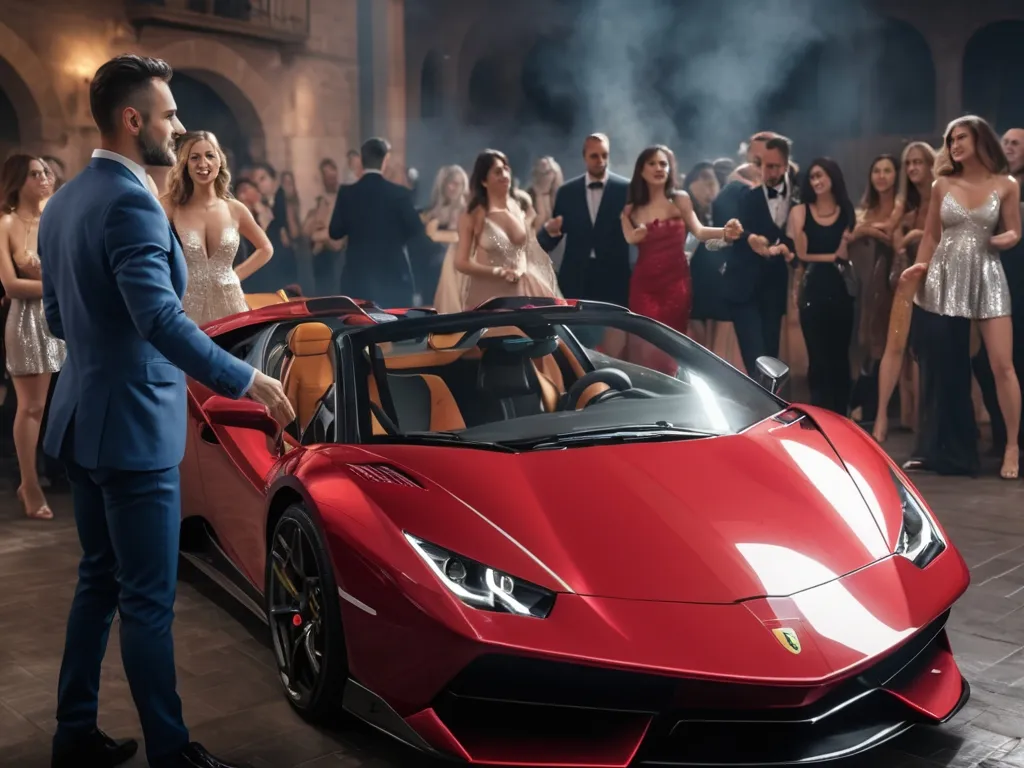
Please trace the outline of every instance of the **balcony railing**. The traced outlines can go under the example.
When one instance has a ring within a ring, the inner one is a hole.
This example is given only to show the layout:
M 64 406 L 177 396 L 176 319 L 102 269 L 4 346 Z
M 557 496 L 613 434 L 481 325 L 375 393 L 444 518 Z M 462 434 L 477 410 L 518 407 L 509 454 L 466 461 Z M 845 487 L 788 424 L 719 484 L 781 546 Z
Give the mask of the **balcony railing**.
M 288 44 L 302 44 L 309 38 L 309 0 L 126 0 L 129 19 L 138 26 L 151 25 L 170 26 L 237 35 Z

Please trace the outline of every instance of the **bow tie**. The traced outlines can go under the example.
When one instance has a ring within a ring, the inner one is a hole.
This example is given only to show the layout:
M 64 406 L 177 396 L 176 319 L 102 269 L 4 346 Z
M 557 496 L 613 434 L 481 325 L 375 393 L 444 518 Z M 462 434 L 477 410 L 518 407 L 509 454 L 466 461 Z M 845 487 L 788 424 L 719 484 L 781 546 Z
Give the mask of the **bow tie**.
M 605 185 L 603 181 L 595 181 L 588 184 L 588 189 L 592 190 L 597 189 L 603 189 Z
M 767 194 L 769 199 L 774 199 L 785 193 L 785 185 L 783 184 L 781 188 L 770 187 L 766 188 L 767 190 Z

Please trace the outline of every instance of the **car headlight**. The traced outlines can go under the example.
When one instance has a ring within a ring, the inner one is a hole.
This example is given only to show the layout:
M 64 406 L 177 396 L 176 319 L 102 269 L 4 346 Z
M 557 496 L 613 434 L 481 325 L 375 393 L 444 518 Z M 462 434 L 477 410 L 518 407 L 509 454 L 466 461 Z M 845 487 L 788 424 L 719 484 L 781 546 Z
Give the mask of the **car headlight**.
M 409 534 L 405 532 L 406 539 L 443 584 L 457 597 L 466 604 L 479 609 L 543 618 L 550 614 L 556 595 L 549 590 L 516 578 Z
M 892 478 L 897 488 L 902 510 L 902 524 L 895 550 L 895 553 L 908 559 L 920 568 L 924 568 L 946 549 L 946 543 L 937 525 L 913 492 L 890 470 Z

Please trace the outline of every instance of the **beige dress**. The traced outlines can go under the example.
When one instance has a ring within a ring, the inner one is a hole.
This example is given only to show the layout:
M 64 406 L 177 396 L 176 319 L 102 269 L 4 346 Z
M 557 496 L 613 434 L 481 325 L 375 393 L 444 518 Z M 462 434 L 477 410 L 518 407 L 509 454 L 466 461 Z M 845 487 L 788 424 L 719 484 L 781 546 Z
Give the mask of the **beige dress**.
M 521 276 L 517 282 L 511 283 L 501 277 L 472 275 L 466 281 L 464 307 L 470 309 L 492 298 L 506 296 L 562 297 L 551 260 L 538 243 L 534 231 L 527 229 L 527 240 L 521 245 L 514 244 L 502 228 L 489 218 L 485 216 L 482 230 L 477 240 L 475 253 L 472 257 L 478 264 L 488 267 L 498 266 L 513 269 Z
M 199 232 L 187 231 L 180 233 L 184 256 L 188 267 L 188 284 L 182 303 L 186 315 L 200 326 L 249 309 L 238 277 L 232 268 L 240 243 L 240 235 L 237 227 L 228 227 L 223 232 L 220 245 L 211 254 L 207 254 L 205 240 Z
M 42 298 L 28 299 L 11 298 L 9 312 L 6 320 L 4 341 L 6 356 L 6 368 L 13 377 L 60 372 L 66 356 L 66 347 L 63 341 L 55 338 L 50 332 L 46 322 Z M 41 280 L 41 264 L 39 256 L 34 251 L 25 251 L 23 264 L 14 264 L 18 276 L 24 279 Z

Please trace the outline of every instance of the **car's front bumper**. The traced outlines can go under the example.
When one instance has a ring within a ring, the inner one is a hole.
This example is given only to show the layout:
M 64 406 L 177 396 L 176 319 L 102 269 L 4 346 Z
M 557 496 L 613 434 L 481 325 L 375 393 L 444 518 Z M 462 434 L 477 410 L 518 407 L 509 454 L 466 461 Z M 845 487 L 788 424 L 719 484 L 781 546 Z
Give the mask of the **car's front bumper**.
M 896 556 L 788 598 L 764 598 L 728 605 L 661 603 L 561 595 L 547 620 L 465 610 L 460 617 L 471 623 L 469 632 L 429 608 L 430 597 L 416 596 L 418 621 L 393 623 L 387 635 L 348 632 L 353 676 L 395 715 L 381 727 L 422 748 L 471 763 L 617 767 L 636 762 L 670 765 L 766 765 L 816 762 L 865 751 L 919 723 L 939 723 L 954 715 L 970 694 L 953 658 L 944 627 L 950 605 L 966 588 L 969 578 L 961 557 L 951 548 L 923 571 Z M 795 629 L 800 647 L 796 653 L 772 630 Z M 362 647 L 360 637 L 373 637 L 374 647 Z M 366 662 L 369 654 L 389 664 Z

